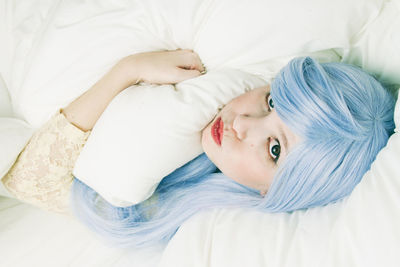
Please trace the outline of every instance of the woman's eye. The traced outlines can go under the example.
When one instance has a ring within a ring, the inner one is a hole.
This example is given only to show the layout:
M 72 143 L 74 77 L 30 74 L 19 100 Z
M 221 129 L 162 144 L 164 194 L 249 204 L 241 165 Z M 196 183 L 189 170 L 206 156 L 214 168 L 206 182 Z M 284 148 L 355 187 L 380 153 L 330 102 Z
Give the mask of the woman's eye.
M 272 139 L 269 144 L 269 153 L 276 163 L 280 155 L 280 151 L 281 149 L 279 141 L 275 139 Z
M 267 104 L 270 110 L 274 109 L 274 103 L 272 98 L 270 94 L 268 92 L 267 99 Z

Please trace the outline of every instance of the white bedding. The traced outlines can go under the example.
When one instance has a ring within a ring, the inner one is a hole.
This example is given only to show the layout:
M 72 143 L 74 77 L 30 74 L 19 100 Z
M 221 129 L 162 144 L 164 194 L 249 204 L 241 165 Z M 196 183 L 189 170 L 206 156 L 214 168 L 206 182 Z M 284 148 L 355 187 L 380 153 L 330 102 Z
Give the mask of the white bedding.
M 275 25 L 269 29 L 267 37 L 278 34 L 279 38 L 269 40 L 248 32 L 247 39 L 239 35 L 235 40 L 226 37 L 235 35 L 235 31 L 244 29 L 230 29 L 235 19 L 239 25 L 251 17 L 237 17 L 245 6 L 232 5 L 232 1 L 196 1 L 168 1 L 170 7 L 158 0 L 140 1 L 56 1 L 46 0 L 24 1 L 0 0 L 0 48 L 0 72 L 10 93 L 15 117 L 24 119 L 33 127 L 37 127 L 57 110 L 89 87 L 111 65 L 119 58 L 134 51 L 153 49 L 168 49 L 197 47 L 203 60 L 211 70 L 230 67 L 269 79 L 286 60 L 271 60 L 278 56 L 286 59 L 298 54 L 328 49 L 327 53 L 318 54 L 322 58 L 348 61 L 359 64 L 390 82 L 400 85 L 400 56 L 396 48 L 400 47 L 399 20 L 400 1 L 369 0 L 323 1 L 330 7 L 319 5 L 332 13 L 341 14 L 336 27 L 324 32 L 312 27 L 304 31 L 324 37 L 312 42 L 303 42 L 300 48 L 293 43 L 284 42 L 289 32 L 279 35 Z M 388 164 L 389 168 L 376 167 L 378 174 L 386 179 L 373 180 L 377 173 L 369 174 L 348 200 L 331 206 L 288 214 L 259 214 L 246 211 L 215 211 L 194 217 L 180 229 L 161 257 L 161 250 L 129 251 L 107 247 L 73 219 L 48 213 L 0 196 L 0 266 L 156 266 L 161 258 L 160 266 L 378 266 L 396 266 L 400 259 L 400 235 L 397 225 L 400 225 L 400 186 L 395 178 L 400 178 L 395 168 L 398 164 L 384 158 L 393 153 L 400 155 L 400 147 L 392 145 L 380 161 Z M 128 9 L 137 2 L 154 21 L 139 19 L 136 25 L 126 25 L 128 19 L 143 16 L 143 9 Z M 93 25 L 102 25 L 78 42 L 73 41 L 74 31 L 84 30 Z M 47 38 L 53 29 L 49 25 L 57 14 L 58 27 L 65 39 Z M 123 32 L 128 26 L 144 39 L 133 47 L 132 36 Z M 280 16 L 276 9 L 267 8 L 257 11 L 259 16 Z M 106 21 L 112 18 L 121 29 L 109 35 Z M 285 54 L 275 55 L 259 43 L 286 50 Z M 95 33 L 108 33 L 101 42 L 90 43 Z M 294 15 L 289 12 L 281 16 L 280 24 L 290 29 L 285 23 Z M 310 4 L 310 14 L 316 11 L 311 4 L 322 1 L 303 0 L 302 4 Z M 280 4 L 288 10 L 293 6 L 293 2 L 281 0 Z M 196 24 L 204 17 L 208 18 L 208 23 L 220 25 Z M 227 15 L 227 20 L 218 21 L 218 12 Z M 295 39 L 305 36 L 294 30 L 291 35 Z M 89 53 L 94 46 L 104 53 Z M 394 136 L 390 142 L 399 144 L 398 136 Z M 71 50 L 57 51 L 60 46 L 72 48 Z M 118 47 L 111 41 L 119 37 Z M 257 58 L 271 59 L 269 66 L 266 62 Z M 177 12 L 181 17 L 167 17 Z M 1 147 L 9 141 L 1 139 Z M 69 97 L 65 98 L 65 90 L 69 90 Z M 26 138 L 18 142 L 21 148 Z M 7 110 L 2 116 L 11 117 Z M 149 30 L 142 33 L 143 26 Z M 265 5 L 273 3 L 264 0 Z
M 146 267 L 156 267 L 162 253 L 160 248 L 141 250 L 127 250 L 115 248 L 111 248 L 102 242 L 82 225 L 75 220 L 69 217 L 43 211 L 13 199 L 0 197 L 0 266 L 5 267 L 87 267 L 108 267 L 112 266 L 121 267 L 135 266 Z

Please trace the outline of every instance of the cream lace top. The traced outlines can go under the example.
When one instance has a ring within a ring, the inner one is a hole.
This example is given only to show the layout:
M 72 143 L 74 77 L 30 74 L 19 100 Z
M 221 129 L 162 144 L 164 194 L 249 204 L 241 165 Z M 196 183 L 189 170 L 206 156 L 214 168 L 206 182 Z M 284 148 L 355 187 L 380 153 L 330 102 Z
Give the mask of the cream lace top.
M 66 119 L 62 113 L 57 113 L 43 126 L 34 134 L 9 171 L 2 179 L 4 186 L 14 195 L 19 199 L 23 201 L 40 207 L 44 209 L 61 213 L 69 213 L 69 196 L 73 178 L 72 171 L 77 158 L 91 132 L 85 132 L 74 126 Z

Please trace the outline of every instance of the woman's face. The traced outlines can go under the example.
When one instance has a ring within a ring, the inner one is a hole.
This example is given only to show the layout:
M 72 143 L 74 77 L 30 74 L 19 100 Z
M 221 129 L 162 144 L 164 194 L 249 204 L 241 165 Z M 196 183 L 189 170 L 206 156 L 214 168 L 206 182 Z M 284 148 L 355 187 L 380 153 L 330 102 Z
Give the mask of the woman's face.
M 265 195 L 279 166 L 283 163 L 289 151 L 300 141 L 300 137 L 293 133 L 283 122 L 278 116 L 273 106 L 273 101 L 269 95 L 270 86 L 255 89 L 239 96 L 234 99 L 225 106 L 202 132 L 202 146 L 205 152 L 212 162 L 227 176 L 239 183 L 255 189 L 260 190 L 261 195 Z

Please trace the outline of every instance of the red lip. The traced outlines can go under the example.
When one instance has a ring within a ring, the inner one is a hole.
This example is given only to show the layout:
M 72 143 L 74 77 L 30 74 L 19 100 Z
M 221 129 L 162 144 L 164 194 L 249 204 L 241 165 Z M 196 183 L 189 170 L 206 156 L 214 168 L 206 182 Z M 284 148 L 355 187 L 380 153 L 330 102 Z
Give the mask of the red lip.
M 223 127 L 224 125 L 222 119 L 221 121 L 221 117 L 219 117 L 214 123 L 211 128 L 211 134 L 216 144 L 220 146 L 221 144 L 222 139 L 223 135 Z

